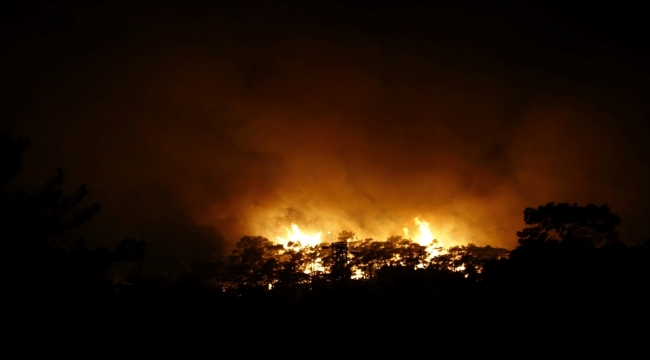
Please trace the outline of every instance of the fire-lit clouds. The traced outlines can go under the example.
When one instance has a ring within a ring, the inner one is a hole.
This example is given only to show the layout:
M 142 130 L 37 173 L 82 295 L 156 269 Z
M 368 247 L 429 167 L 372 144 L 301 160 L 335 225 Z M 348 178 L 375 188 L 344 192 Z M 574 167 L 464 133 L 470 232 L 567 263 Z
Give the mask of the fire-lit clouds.
M 351 230 L 361 238 L 400 235 L 417 215 L 428 222 L 434 237 L 445 243 L 515 246 L 524 208 L 549 202 L 608 203 L 623 219 L 622 233 L 638 240 L 650 231 L 641 219 L 650 209 L 646 114 L 638 101 L 614 88 L 626 82 L 607 83 L 615 74 L 632 78 L 635 73 L 612 60 L 609 71 L 588 73 L 596 79 L 586 85 L 572 85 L 573 78 L 545 78 L 554 71 L 542 67 L 537 71 L 503 62 L 471 44 L 452 53 L 448 44 L 349 30 L 324 30 L 308 24 L 287 24 L 258 33 L 239 24 L 161 19 L 145 30 L 137 26 L 126 38 L 93 51 L 92 61 L 77 48 L 70 51 L 83 59 L 83 68 L 75 68 L 72 61 L 60 60 L 66 74 L 60 85 L 50 84 L 37 100 L 28 100 L 21 122 L 14 120 L 14 135 L 31 138 L 32 147 L 25 159 L 26 178 L 39 179 L 50 174 L 58 164 L 66 169 L 72 183 L 87 182 L 94 198 L 105 206 L 92 227 L 110 230 L 110 236 L 145 237 L 151 244 L 163 238 L 167 249 L 226 249 L 244 235 L 282 236 L 294 222 L 307 234 Z M 36 85 L 46 81 L 30 78 Z M 43 39 L 30 39 L 37 46 Z M 39 171 L 28 169 L 40 163 Z

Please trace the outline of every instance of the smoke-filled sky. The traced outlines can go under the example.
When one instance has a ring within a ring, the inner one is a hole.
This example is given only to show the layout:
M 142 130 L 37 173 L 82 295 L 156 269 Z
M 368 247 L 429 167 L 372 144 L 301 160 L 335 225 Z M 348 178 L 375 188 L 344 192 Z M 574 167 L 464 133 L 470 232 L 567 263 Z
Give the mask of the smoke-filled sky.
M 103 205 L 100 215 L 85 227 L 89 242 L 112 243 L 126 236 L 147 239 L 152 254 L 225 254 L 242 235 L 262 235 L 272 239 L 295 221 L 305 232 L 353 230 L 359 236 L 383 239 L 408 227 L 414 230 L 413 218 L 419 216 L 429 222 L 434 235 L 443 242 L 514 247 L 523 224 L 523 209 L 552 202 L 609 204 L 622 218 L 621 236 L 632 244 L 650 236 L 650 171 L 648 89 L 650 53 L 638 8 L 585 8 L 528 2 L 428 4 L 421 2 L 327 2 L 266 5 L 262 2 L 176 5 L 160 2 L 154 7 L 115 2 L 89 6 L 71 0 L 54 5 L 18 2 L 4 8 L 2 29 L 2 129 L 31 142 L 17 184 L 34 187 L 63 166 L 70 188 L 87 182 L 91 197 Z

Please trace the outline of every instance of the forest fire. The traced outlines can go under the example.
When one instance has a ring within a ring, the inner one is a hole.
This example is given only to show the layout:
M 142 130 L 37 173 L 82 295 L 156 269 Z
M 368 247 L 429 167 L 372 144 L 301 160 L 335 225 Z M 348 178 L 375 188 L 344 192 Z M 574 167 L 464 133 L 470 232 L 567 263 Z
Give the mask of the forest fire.
M 277 236 L 276 238 L 280 244 L 286 248 L 290 243 L 298 243 L 300 247 L 304 247 L 308 246 L 313 247 L 321 243 L 321 238 L 322 232 L 318 232 L 317 234 L 310 236 L 302 233 L 297 224 L 293 223 L 291 225 L 291 231 L 288 229 L 286 229 L 287 233 L 287 239 Z
M 311 247 L 321 244 L 322 240 L 322 232 L 319 232 L 313 235 L 308 235 L 302 232 L 297 224 L 293 223 L 291 225 L 291 229 L 285 228 L 287 235 L 286 237 L 276 236 L 278 243 L 286 247 L 290 242 L 295 244 L 298 243 L 300 247 L 312 246 Z M 434 236 L 429 228 L 430 224 L 419 217 L 417 217 L 413 220 L 418 227 L 418 232 L 414 237 L 409 237 L 409 231 L 408 227 L 403 227 L 404 238 L 412 241 L 420 245 L 428 248 L 432 245 L 437 245 L 436 248 L 442 247 L 438 240 L 434 239 Z M 352 237 L 347 241 L 356 240 L 356 237 Z
M 276 236 L 274 241 L 267 240 L 267 257 L 278 260 L 279 271 L 292 272 L 303 281 L 309 282 L 313 276 L 334 276 L 334 268 L 340 269 L 335 272 L 340 275 L 347 273 L 350 280 L 366 280 L 374 278 L 379 270 L 386 267 L 402 267 L 414 269 L 436 268 L 451 272 L 463 272 L 467 278 L 469 273 L 477 274 L 482 271 L 482 262 L 486 259 L 497 259 L 507 255 L 507 250 L 487 247 L 482 248 L 472 244 L 462 245 L 445 237 L 444 230 L 440 231 L 445 239 L 444 244 L 435 238 L 430 223 L 420 216 L 416 216 L 410 226 L 406 224 L 402 229 L 403 235 L 394 235 L 384 239 L 376 239 L 369 237 L 357 237 L 352 231 L 342 231 L 338 233 L 319 231 L 315 233 L 307 231 L 303 232 L 298 224 L 292 222 L 290 227 L 285 227 L 286 236 Z M 269 284 L 274 287 L 279 279 Z M 312 223 L 311 230 L 315 231 Z
M 417 232 L 414 236 L 410 236 L 408 227 L 402 228 L 404 235 L 402 239 L 408 242 L 424 247 L 428 260 L 444 253 L 443 244 L 438 241 L 434 236 L 430 228 L 430 224 L 418 216 L 414 218 L 414 222 L 417 227 Z M 313 235 L 309 235 L 302 232 L 296 223 L 292 223 L 290 229 L 286 227 L 287 237 L 276 236 L 276 241 L 286 249 L 292 248 L 305 249 L 315 247 L 323 243 L 322 231 Z M 351 232 L 349 237 L 344 240 L 348 242 L 353 246 L 358 240 Z M 399 262 L 399 258 L 393 259 Z M 373 241 L 379 240 L 367 239 Z
M 429 227 L 429 223 L 417 217 L 413 220 L 418 227 L 419 232 L 412 240 L 418 244 L 426 247 L 426 252 L 429 259 L 434 257 L 443 253 L 443 245 L 439 241 L 435 239 Z M 408 228 L 405 227 L 403 230 L 406 238 L 409 238 L 408 233 Z
M 417 217 L 413 220 L 418 227 L 419 233 L 412 240 L 422 246 L 428 246 L 434 241 L 434 237 L 429 228 L 429 223 L 419 219 L 421 218 Z M 409 238 L 408 229 L 406 226 L 403 230 L 406 238 Z
M 4 308 L 18 315 L 5 317 L 7 351 L 50 342 L 85 349 L 98 341 L 142 347 L 151 352 L 172 344 L 207 345 L 213 353 L 240 355 L 259 349 L 290 354 L 300 344 L 344 354 L 437 353 L 484 343 L 482 354 L 506 352 L 524 357 L 536 352 L 581 353 L 608 348 L 631 354 L 647 352 L 650 317 L 650 105 L 650 42 L 643 31 L 649 22 L 640 2 L 496 1 L 156 1 L 43 1 L 10 1 L 2 10 L 2 95 L 0 99 L 0 227 L 2 231 Z M 63 331 L 50 331 L 58 324 L 70 325 Z

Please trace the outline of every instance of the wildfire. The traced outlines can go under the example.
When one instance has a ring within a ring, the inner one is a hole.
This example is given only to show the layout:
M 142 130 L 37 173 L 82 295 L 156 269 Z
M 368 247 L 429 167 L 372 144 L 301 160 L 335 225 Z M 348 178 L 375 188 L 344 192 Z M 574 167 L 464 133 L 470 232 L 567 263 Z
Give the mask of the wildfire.
M 307 247 L 313 247 L 322 243 L 322 232 L 319 232 L 313 235 L 307 235 L 302 232 L 297 224 L 293 223 L 291 225 L 291 229 L 285 228 L 287 235 L 286 237 L 277 236 L 276 238 L 279 243 L 285 247 L 287 247 L 289 243 L 293 243 L 293 246 L 297 246 L 302 248 Z M 427 253 L 435 253 L 434 256 L 440 252 L 442 245 L 439 241 L 435 239 L 429 227 L 429 223 L 417 216 L 414 220 L 415 225 L 417 225 L 418 231 L 416 235 L 411 238 L 412 241 L 427 248 Z M 409 229 L 405 226 L 403 230 L 405 238 L 409 238 Z M 356 236 L 347 240 L 349 241 L 355 241 L 357 240 Z
M 322 253 L 323 249 L 319 245 L 328 240 L 322 239 L 322 231 L 313 235 L 309 235 L 302 232 L 297 224 L 291 222 L 291 228 L 285 228 L 287 233 L 286 237 L 276 236 L 277 242 L 283 246 L 288 251 L 305 251 L 306 256 L 313 257 L 308 265 L 302 271 L 307 274 L 318 272 L 322 273 L 327 270 L 323 262 Z M 417 227 L 414 236 L 409 236 L 409 230 L 407 226 L 403 228 L 404 235 L 403 239 L 407 239 L 412 242 L 421 246 L 425 247 L 426 257 L 426 262 L 446 252 L 442 243 L 435 239 L 428 222 L 418 216 L 413 219 L 414 223 Z M 360 279 L 367 275 L 364 270 L 357 268 L 353 268 L 352 279 Z M 350 237 L 346 240 L 354 247 L 359 240 L 352 233 L 349 233 Z M 395 254 L 390 261 L 395 264 L 401 264 L 406 260 L 402 260 L 399 254 Z M 340 240 L 346 233 L 345 231 L 338 235 Z M 419 268 L 423 268 L 425 264 L 421 263 L 416 265 Z M 353 252 L 351 256 L 357 256 Z
M 287 233 L 287 237 L 286 239 L 279 236 L 277 238 L 280 244 L 286 247 L 289 242 L 299 243 L 301 247 L 309 246 L 313 247 L 321 243 L 321 237 L 322 233 L 320 232 L 314 235 L 310 236 L 302 233 L 297 224 L 293 223 L 292 222 L 291 227 L 292 230 L 286 229 Z
M 297 243 L 301 247 L 311 246 L 312 247 L 320 244 L 321 240 L 322 232 L 319 232 L 314 235 L 308 235 L 303 233 L 297 224 L 293 223 L 291 225 L 291 229 L 286 228 L 287 236 L 286 238 L 279 236 L 275 237 L 281 245 L 287 246 L 289 242 Z M 417 217 L 413 220 L 418 228 L 418 233 L 411 240 L 422 246 L 429 248 L 435 245 L 437 249 L 443 246 L 435 239 L 429 227 L 429 223 Z M 405 238 L 409 238 L 409 229 L 405 226 L 403 230 Z M 353 237 L 349 240 L 355 241 L 357 237 Z
M 429 223 L 425 221 L 419 219 L 419 217 L 414 218 L 414 222 L 418 225 L 419 233 L 413 240 L 422 246 L 426 246 L 430 245 L 433 241 L 434 237 L 429 228 Z
M 413 220 L 418 227 L 419 232 L 412 240 L 422 246 L 426 246 L 426 250 L 429 259 L 441 254 L 443 245 L 439 241 L 435 239 L 429 227 L 429 223 L 417 217 Z M 406 226 L 403 230 L 406 238 L 409 238 L 408 229 Z

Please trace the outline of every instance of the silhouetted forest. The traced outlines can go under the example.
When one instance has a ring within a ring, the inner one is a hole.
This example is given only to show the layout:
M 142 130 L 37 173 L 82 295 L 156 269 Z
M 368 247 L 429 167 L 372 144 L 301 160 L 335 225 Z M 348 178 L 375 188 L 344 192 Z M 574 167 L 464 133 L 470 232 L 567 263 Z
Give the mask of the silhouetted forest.
M 524 210 L 525 228 L 518 232 L 519 245 L 513 250 L 471 244 L 452 247 L 431 255 L 424 247 L 400 236 L 394 236 L 385 240 L 356 239 L 351 231 L 341 231 L 336 242 L 307 246 L 291 243 L 281 245 L 261 236 L 243 236 L 228 257 L 209 262 L 193 262 L 178 276 L 143 276 L 136 271 L 118 278 L 113 270 L 116 264 L 141 262 L 147 255 L 145 240 L 123 239 L 110 248 L 88 248 L 83 241 L 70 235 L 71 230 L 81 227 L 100 212 L 100 204 L 86 202 L 88 190 L 82 185 L 72 195 L 63 192 L 64 172 L 60 170 L 41 186 L 30 191 L 11 189 L 7 185 L 20 168 L 21 155 L 28 144 L 4 134 L 0 139 L 2 163 L 0 176 L 3 237 L 7 269 L 4 274 L 5 291 L 14 309 L 61 313 L 101 313 L 105 316 L 138 314 L 143 318 L 160 316 L 190 319 L 223 318 L 223 313 L 246 314 L 254 323 L 300 321 L 317 315 L 323 319 L 349 316 L 356 324 L 392 323 L 404 328 L 414 325 L 454 328 L 472 332 L 496 322 L 514 324 L 564 323 L 573 321 L 583 325 L 613 321 L 647 328 L 649 318 L 650 240 L 638 246 L 629 246 L 619 238 L 617 230 L 621 220 L 607 205 L 552 203 Z

